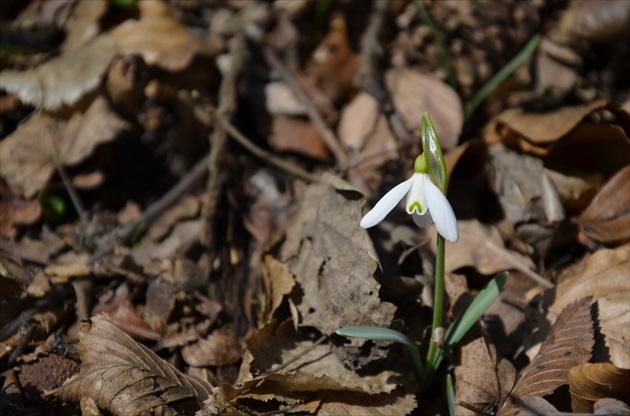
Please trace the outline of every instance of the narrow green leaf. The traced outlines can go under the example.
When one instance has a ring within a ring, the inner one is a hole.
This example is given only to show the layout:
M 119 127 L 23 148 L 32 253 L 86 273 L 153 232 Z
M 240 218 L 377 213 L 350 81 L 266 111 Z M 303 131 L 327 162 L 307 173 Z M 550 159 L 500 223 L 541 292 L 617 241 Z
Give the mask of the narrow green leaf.
M 450 350 L 459 342 L 470 329 L 481 317 L 488 309 L 491 305 L 499 296 L 501 290 L 505 284 L 509 274 L 507 271 L 498 274 L 487 284 L 485 288 L 480 291 L 473 301 L 466 309 L 447 329 L 445 335 L 445 349 Z
M 507 279 L 509 274 L 508 271 L 497 274 L 479 293 L 472 302 L 466 309 L 446 330 L 444 347 L 439 349 L 437 353 L 432 360 L 428 371 L 432 374 L 436 372 L 445 354 L 457 345 L 457 344 L 486 311 L 490 306 L 498 297 Z

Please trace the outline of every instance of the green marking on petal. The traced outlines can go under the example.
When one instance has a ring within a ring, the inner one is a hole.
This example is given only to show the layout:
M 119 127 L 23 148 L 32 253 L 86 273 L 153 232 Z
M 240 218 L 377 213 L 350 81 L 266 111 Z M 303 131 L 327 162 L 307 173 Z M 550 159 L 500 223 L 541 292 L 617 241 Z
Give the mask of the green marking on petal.
M 414 209 L 416 209 L 416 211 L 419 215 L 422 211 L 422 207 L 419 201 L 413 201 L 408 207 L 407 211 L 409 212 L 407 213 L 413 213 Z

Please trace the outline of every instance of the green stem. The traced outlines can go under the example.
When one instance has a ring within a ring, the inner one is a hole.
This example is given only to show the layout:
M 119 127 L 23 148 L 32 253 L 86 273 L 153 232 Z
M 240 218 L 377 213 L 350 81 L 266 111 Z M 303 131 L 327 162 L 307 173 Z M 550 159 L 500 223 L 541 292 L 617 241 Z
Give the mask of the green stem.
M 432 330 L 434 334 L 437 329 L 442 327 L 442 321 L 444 305 L 444 273 L 445 251 L 445 238 L 438 233 L 437 236 L 437 248 L 435 274 L 435 283 L 433 317 Z M 421 391 L 422 395 L 426 392 L 437 369 L 434 366 L 436 355 L 440 346 L 432 338 L 429 347 L 426 361 L 424 379 Z
M 538 45 L 541 39 L 540 35 L 534 35 L 523 49 L 504 67 L 489 80 L 474 96 L 465 108 L 464 120 L 467 122 L 479 106 L 495 88 L 509 76 L 525 61 Z
M 445 68 L 449 85 L 454 89 L 457 89 L 457 85 L 454 66 L 448 53 L 444 42 L 426 9 L 423 4 L 422 0 L 416 0 L 415 3 L 421 18 L 426 25 L 430 28 L 432 35 L 438 46 L 443 67 Z

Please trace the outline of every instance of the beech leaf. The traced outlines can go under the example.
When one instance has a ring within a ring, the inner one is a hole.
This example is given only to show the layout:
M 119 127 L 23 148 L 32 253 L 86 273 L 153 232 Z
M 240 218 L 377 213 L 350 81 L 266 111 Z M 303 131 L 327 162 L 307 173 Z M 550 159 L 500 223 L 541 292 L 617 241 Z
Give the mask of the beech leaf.
M 203 380 L 183 374 L 143 345 L 137 343 L 113 324 L 107 315 L 98 315 L 92 319 L 92 324 L 88 329 L 81 332 L 79 336 L 78 352 L 81 358 L 80 373 L 67 381 L 56 393 L 62 400 L 79 402 L 84 397 L 93 398 L 99 408 L 109 411 L 114 415 L 126 415 L 147 412 L 157 407 L 167 407 L 174 402 L 188 399 L 186 403 L 190 405 L 189 414 L 203 408 L 202 402 L 212 395 L 212 387 Z
M 591 317 L 591 309 L 592 297 L 584 297 L 573 302 L 562 311 L 538 353 L 530 363 L 522 372 L 510 395 L 510 400 L 508 400 L 500 411 L 499 415 L 511 415 L 517 413 L 520 406 L 519 397 L 532 395 L 543 396 L 551 393 L 561 385 L 568 383 L 568 373 L 570 369 L 577 365 L 588 361 L 591 356 L 591 351 L 594 344 L 593 331 L 593 323 Z

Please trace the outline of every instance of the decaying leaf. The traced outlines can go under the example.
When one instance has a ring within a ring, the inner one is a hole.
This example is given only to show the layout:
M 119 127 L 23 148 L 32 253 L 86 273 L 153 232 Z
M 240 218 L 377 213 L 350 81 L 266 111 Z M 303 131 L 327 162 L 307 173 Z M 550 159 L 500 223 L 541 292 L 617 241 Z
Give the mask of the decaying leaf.
M 483 224 L 477 220 L 458 221 L 459 231 L 459 239 L 456 244 L 446 241 L 446 247 L 447 255 L 445 261 L 445 272 L 449 273 L 463 267 L 470 266 L 475 267 L 481 274 L 490 275 L 506 270 L 518 270 L 544 287 L 551 287 L 550 283 L 533 270 L 534 265 L 531 259 L 505 248 L 499 232 L 495 228 Z M 436 246 L 436 234 L 435 227 L 431 226 L 426 230 L 432 240 L 431 247 L 432 251 Z
M 160 358 L 147 348 L 137 343 L 113 325 L 105 314 L 92 318 L 92 325 L 79 335 L 78 351 L 82 361 L 79 374 L 68 380 L 56 393 L 62 400 L 78 402 L 84 397 L 92 397 L 100 409 L 106 410 L 114 415 L 140 414 L 158 408 L 169 409 L 176 401 L 178 406 L 185 404 L 189 406 L 185 412 L 190 414 L 203 407 L 202 402 L 210 397 L 213 388 L 203 380 L 185 375 Z
M 321 135 L 317 128 L 310 122 L 302 119 L 293 117 L 279 115 L 273 117 L 272 122 L 271 133 L 269 137 L 269 144 L 276 152 L 292 152 L 304 155 L 314 159 L 326 161 L 330 158 L 328 151 Z
M 254 378 L 251 374 L 272 373 L 279 375 L 289 375 L 299 371 L 304 377 L 310 377 L 318 381 L 311 386 L 311 390 L 338 390 L 359 392 L 371 394 L 389 393 L 402 383 L 403 371 L 411 366 L 410 357 L 405 357 L 410 361 L 402 366 L 394 361 L 385 361 L 372 366 L 369 374 L 360 374 L 344 366 L 333 352 L 331 344 L 321 343 L 313 348 L 314 340 L 304 334 L 297 334 L 290 319 L 278 325 L 274 321 L 260 329 L 249 344 L 243 359 L 248 365 L 242 366 L 239 382 L 245 382 Z M 291 380 L 276 379 L 276 382 L 284 386 L 282 390 L 292 391 L 294 388 L 290 386 Z M 409 377 L 413 377 L 413 372 L 408 372 Z
M 298 210 L 293 226 L 287 232 L 287 238 L 281 249 L 280 257 L 289 267 L 300 287 L 291 294 L 300 314 L 300 325 L 313 326 L 328 335 L 345 326 L 389 326 L 395 310 L 394 305 L 379 300 L 380 285 L 372 277 L 378 266 L 376 253 L 367 232 L 359 226 L 364 200 L 361 194 L 341 179 L 330 176 L 328 183 L 318 183 L 307 186 L 300 194 Z
M 571 369 L 568 374 L 569 390 L 571 394 L 572 408 L 574 412 L 588 413 L 592 413 L 596 402 L 603 398 L 614 398 L 629 401 L 630 395 L 630 384 L 627 383 L 630 378 L 630 369 L 621 369 L 610 363 L 584 363 Z
M 288 269 L 287 265 L 267 255 L 264 259 L 262 271 L 261 316 L 261 323 L 265 324 L 270 322 L 273 314 L 277 308 L 281 305 L 286 296 L 290 294 L 295 284 L 295 279 Z
M 385 81 L 395 106 L 408 130 L 415 132 L 417 137 L 420 137 L 421 119 L 420 115 L 425 111 L 429 113 L 439 139 L 440 145 L 444 151 L 456 147 L 463 125 L 463 109 L 461 99 L 453 89 L 442 81 L 433 76 L 409 69 L 399 71 L 392 69 L 385 74 Z
M 508 109 L 498 115 L 496 121 L 499 126 L 503 125 L 507 127 L 516 134 L 537 145 L 548 144 L 557 140 L 568 133 L 572 129 L 586 116 L 596 110 L 604 108 L 608 100 L 600 99 L 587 104 L 575 106 L 566 106 L 554 111 L 550 111 L 542 113 L 528 113 L 520 108 Z M 495 132 L 490 130 L 486 130 L 485 140 L 490 144 L 495 142 L 499 138 L 494 136 Z M 494 126 L 491 121 L 489 125 Z
M 141 1 L 137 3 L 141 13 L 140 20 L 128 20 L 113 29 L 109 34 L 116 42 L 116 47 L 121 54 L 128 55 L 139 54 L 148 65 L 155 65 L 170 71 L 180 71 L 187 67 L 200 49 L 200 42 L 172 16 L 167 2 L 159 1 Z
M 598 306 L 598 328 L 604 336 L 610 360 L 614 365 L 626 369 L 630 368 L 630 340 L 628 324 L 630 320 L 630 283 L 628 279 L 628 272 L 630 265 L 630 246 L 626 245 L 613 250 L 609 249 L 602 249 L 592 254 L 588 259 L 583 270 L 572 278 L 559 283 L 557 290 L 558 295 L 550 308 L 549 315 L 551 320 L 573 300 L 586 296 L 593 296 Z
M 116 52 L 113 41 L 108 35 L 102 35 L 78 48 L 67 52 L 36 68 L 24 71 L 5 70 L 0 73 L 0 88 L 16 93 L 22 102 L 53 111 L 64 105 L 73 106 L 84 96 L 98 87 L 102 77 Z
M 585 297 L 571 303 L 562 311 L 536 356 L 522 372 L 508 399 L 498 414 L 501 416 L 518 414 L 520 405 L 519 398 L 523 396 L 541 396 L 549 394 L 562 385 L 568 383 L 568 374 L 570 369 L 577 365 L 588 361 L 591 356 L 591 351 L 594 344 L 593 331 L 593 323 L 591 317 L 591 309 L 592 297 Z
M 237 341 L 232 337 L 215 331 L 208 336 L 182 349 L 182 356 L 188 365 L 197 367 L 212 366 L 221 366 L 238 363 L 242 356 L 241 347 Z
M 38 112 L 21 125 L 10 135 L 0 143 L 0 174 L 7 182 L 15 194 L 31 198 L 45 187 L 57 165 L 68 166 L 76 165 L 92 154 L 98 145 L 114 139 L 128 124 L 111 111 L 105 99 L 100 97 L 95 100 L 84 114 L 75 114 L 65 123 L 44 113 Z
M 108 3 L 106 0 L 92 0 L 88 2 L 78 2 L 74 8 L 74 14 L 66 26 L 66 38 L 61 48 L 62 51 L 69 51 L 77 48 L 96 36 L 99 32 L 99 21 L 108 9 Z
M 217 413 L 234 414 L 234 405 L 240 403 L 246 406 L 257 402 L 275 406 L 278 412 L 287 411 L 301 403 L 317 403 L 317 415 L 348 414 L 407 414 L 415 408 L 416 404 L 412 390 L 396 386 L 413 386 L 413 372 L 407 371 L 410 357 L 400 360 L 385 360 L 370 368 L 369 372 L 360 374 L 344 366 L 333 352 L 333 346 L 327 342 L 316 343 L 313 337 L 306 331 L 296 332 L 291 319 L 279 324 L 274 320 L 257 331 L 244 354 L 240 375 L 235 386 L 224 385 L 219 387 L 216 395 L 209 400 L 208 404 L 215 407 Z
M 483 337 L 479 337 L 459 348 L 460 362 L 455 369 L 457 415 L 476 415 L 470 408 L 482 410 L 493 406 L 501 402 L 508 394 L 513 385 L 516 378 L 516 372 L 512 364 L 507 360 L 497 355 L 495 347 Z
M 585 234 L 590 238 L 597 241 L 605 243 L 621 243 L 630 241 L 630 198 L 619 197 L 622 195 L 626 196 L 630 195 L 630 165 L 620 171 L 608 181 L 591 202 L 587 209 L 576 220 Z
M 42 208 L 39 200 L 25 200 L 17 197 L 12 194 L 4 181 L 0 181 L 0 236 L 7 238 L 15 238 L 19 226 L 29 225 L 39 220 L 42 214 Z

